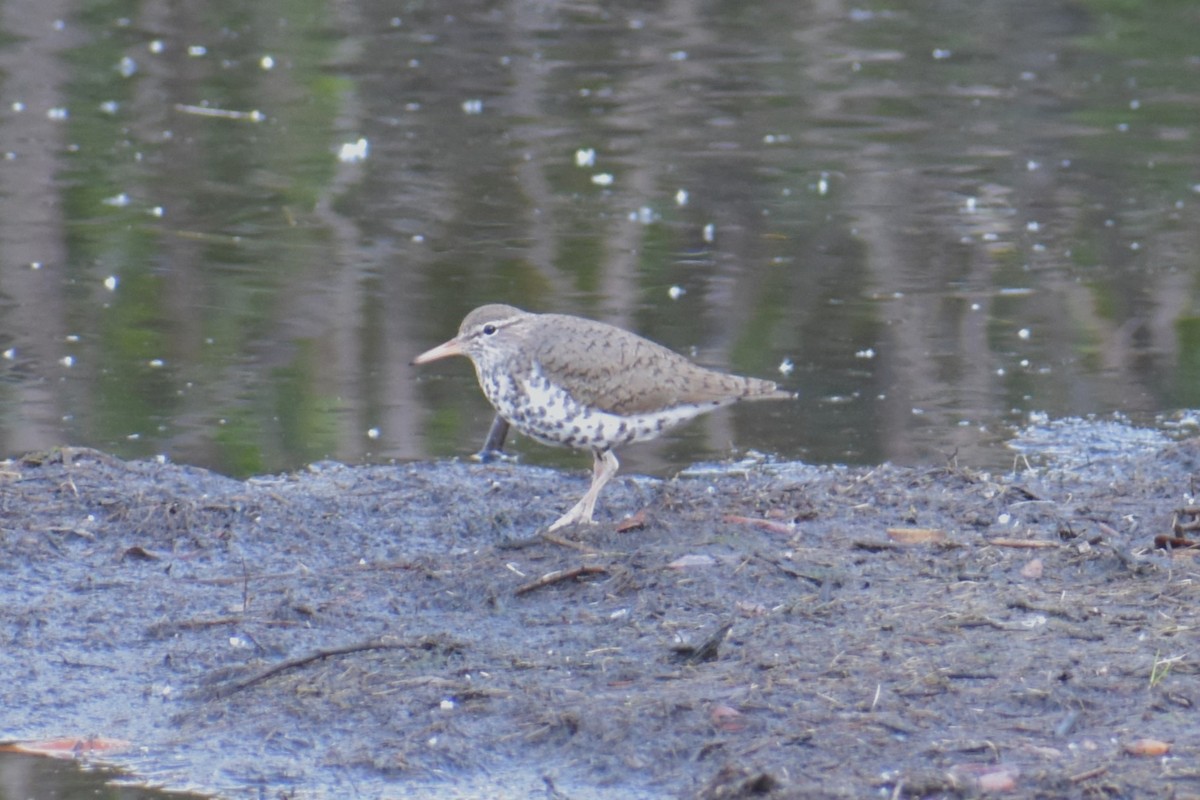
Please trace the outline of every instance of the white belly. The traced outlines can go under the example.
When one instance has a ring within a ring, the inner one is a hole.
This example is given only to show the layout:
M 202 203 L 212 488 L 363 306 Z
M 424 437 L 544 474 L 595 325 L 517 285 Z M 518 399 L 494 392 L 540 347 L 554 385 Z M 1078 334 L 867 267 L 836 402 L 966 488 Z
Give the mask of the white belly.
M 485 395 L 501 415 L 520 432 L 543 443 L 601 450 L 632 442 L 655 438 L 665 431 L 700 414 L 713 409 L 719 404 L 683 405 L 651 413 L 620 415 L 580 405 L 566 392 L 536 371 L 532 376 L 514 385 L 512 379 L 504 375 L 481 382 Z

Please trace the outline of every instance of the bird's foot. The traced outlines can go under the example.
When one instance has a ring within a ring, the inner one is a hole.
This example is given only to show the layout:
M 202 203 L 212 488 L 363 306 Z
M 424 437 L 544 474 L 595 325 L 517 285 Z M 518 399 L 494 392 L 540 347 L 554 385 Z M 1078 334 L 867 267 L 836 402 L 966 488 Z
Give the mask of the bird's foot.
M 582 502 L 574 507 L 547 528 L 547 532 L 550 533 L 569 526 L 578 525 L 596 525 L 591 512 L 592 511 L 583 509 Z
M 541 538 L 555 544 L 581 550 L 589 553 L 592 549 L 578 542 L 557 535 L 556 531 L 577 526 L 591 526 L 595 524 L 592 514 L 592 508 L 583 499 L 541 533 Z
M 486 439 L 480 451 L 473 456 L 473 460 L 486 464 L 495 461 L 514 460 L 512 456 L 506 455 L 503 451 L 503 446 L 509 430 L 510 425 L 503 417 L 497 414 L 494 418 Z
M 547 543 L 576 550 L 594 556 L 598 551 L 588 544 L 563 537 L 548 530 L 540 530 L 529 536 L 525 537 L 507 537 L 496 544 L 497 549 L 507 551 L 522 550 Z
M 540 533 L 537 538 L 543 541 L 556 545 L 576 550 L 586 554 L 594 555 L 601 551 L 588 544 L 564 537 L 546 530 Z
M 486 464 L 499 462 L 504 463 L 514 463 L 518 461 L 518 457 L 498 449 L 488 449 L 486 448 L 470 456 L 471 460 L 480 463 Z

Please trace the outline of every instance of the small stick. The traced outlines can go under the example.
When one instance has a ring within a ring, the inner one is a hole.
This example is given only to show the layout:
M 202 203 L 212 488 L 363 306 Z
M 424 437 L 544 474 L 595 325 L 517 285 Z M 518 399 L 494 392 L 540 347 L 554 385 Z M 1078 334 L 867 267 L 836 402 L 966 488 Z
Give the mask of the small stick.
M 514 592 L 517 597 L 528 593 L 560 582 L 577 578 L 587 575 L 607 573 L 607 568 L 599 565 L 583 565 L 570 569 L 553 571 L 535 580 L 519 586 Z
M 233 683 L 222 693 L 231 694 L 246 689 L 284 672 L 299 668 L 323 659 L 375 650 L 407 649 L 414 645 L 403 643 L 389 643 L 376 640 L 359 644 L 322 650 L 277 664 L 246 679 Z
M 1071 776 L 1067 779 L 1072 783 L 1079 783 L 1104 774 L 1108 771 L 1108 766 L 1102 766 Z
M 984 539 L 987 543 L 994 546 L 1016 548 L 1036 549 L 1047 548 L 1055 548 L 1059 547 L 1059 543 L 1040 540 L 1031 540 L 1000 538 L 993 539 Z

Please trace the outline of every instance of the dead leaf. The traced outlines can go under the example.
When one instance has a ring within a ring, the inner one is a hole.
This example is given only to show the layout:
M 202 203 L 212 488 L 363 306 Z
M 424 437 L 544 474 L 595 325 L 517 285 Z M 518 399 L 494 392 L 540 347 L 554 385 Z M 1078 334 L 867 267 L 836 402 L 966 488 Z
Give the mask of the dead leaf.
M 1034 558 L 1025 564 L 1020 571 L 1022 577 L 1032 580 L 1036 580 L 1042 577 L 1044 570 L 1044 564 L 1041 558 Z
M 910 545 L 945 542 L 946 538 L 944 530 L 929 528 L 888 528 L 886 532 L 890 539 L 900 544 Z
M 618 533 L 623 533 L 644 528 L 646 524 L 646 516 L 645 509 L 641 509 L 634 514 L 627 517 L 618 524 L 615 530 Z
M 1020 775 L 1020 770 L 1016 765 L 1010 764 L 978 763 L 954 764 L 949 771 L 949 776 L 956 786 L 971 788 L 981 793 L 1001 793 L 1013 791 L 1016 787 L 1016 780 Z
M 722 517 L 724 522 L 738 524 L 742 524 L 772 533 L 776 533 L 786 535 L 790 535 L 794 533 L 794 529 L 791 525 L 767 519 L 754 518 L 731 514 L 727 514 Z
M 1165 755 L 1170 749 L 1170 744 L 1166 742 L 1150 738 L 1141 738 L 1131 742 L 1126 745 L 1125 749 L 1130 755 L 1155 757 Z
M 719 730 L 729 732 L 739 732 L 745 729 L 746 724 L 742 713 L 733 707 L 723 704 L 716 704 L 710 709 L 709 716 L 713 726 Z
M 988 773 L 978 777 L 977 782 L 980 791 L 984 793 L 1010 792 L 1016 788 L 1016 778 L 1019 774 L 1015 769 L 1011 771 L 1000 771 Z

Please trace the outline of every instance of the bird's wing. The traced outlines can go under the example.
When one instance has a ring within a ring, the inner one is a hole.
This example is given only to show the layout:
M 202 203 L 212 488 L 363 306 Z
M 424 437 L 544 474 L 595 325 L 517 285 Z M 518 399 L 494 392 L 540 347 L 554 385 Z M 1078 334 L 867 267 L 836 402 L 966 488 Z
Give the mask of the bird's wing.
M 627 331 L 600 322 L 572 319 L 576 326 L 570 339 L 539 337 L 541 344 L 535 351 L 535 359 L 549 381 L 564 387 L 580 402 L 610 413 L 628 415 L 682 405 L 721 405 L 745 397 L 784 397 L 788 394 L 777 390 L 773 382 L 724 374 L 699 366 L 671 350 Z

